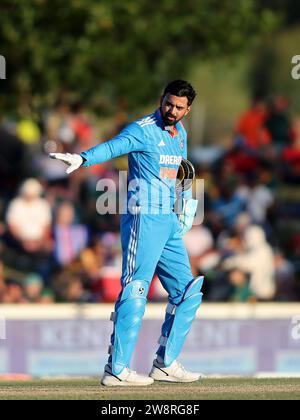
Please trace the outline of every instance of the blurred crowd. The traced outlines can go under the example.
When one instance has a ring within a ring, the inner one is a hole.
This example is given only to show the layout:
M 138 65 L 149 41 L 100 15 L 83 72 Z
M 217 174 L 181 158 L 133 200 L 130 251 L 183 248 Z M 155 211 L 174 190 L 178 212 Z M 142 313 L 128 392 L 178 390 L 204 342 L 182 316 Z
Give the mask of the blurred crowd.
M 60 100 L 53 109 L 45 113 L 36 121 L 30 117 L 19 121 L 1 120 L 0 136 L 0 303 L 107 302 L 114 301 L 119 293 L 122 262 L 118 215 L 101 215 L 96 210 L 96 202 L 102 193 L 96 189 L 100 178 L 113 179 L 118 186 L 118 171 L 126 168 L 126 159 L 122 158 L 89 168 L 80 169 L 71 176 L 66 176 L 64 164 L 48 158 L 49 151 L 77 153 L 96 144 L 100 137 L 108 139 L 117 133 L 128 121 L 123 111 L 116 115 L 112 130 L 100 136 L 95 123 L 81 104 Z M 201 146 L 189 152 L 196 169 L 197 177 L 205 180 L 205 219 L 202 225 L 194 227 L 184 238 L 189 254 L 194 275 L 204 274 L 206 278 L 204 294 L 206 301 L 233 301 L 238 302 L 261 301 L 298 301 L 300 297 L 300 192 L 298 185 L 300 178 L 300 119 L 289 116 L 289 101 L 284 95 L 266 100 L 257 100 L 238 120 L 231 141 L 225 145 Z M 164 301 L 167 295 L 155 276 L 150 289 L 149 300 Z

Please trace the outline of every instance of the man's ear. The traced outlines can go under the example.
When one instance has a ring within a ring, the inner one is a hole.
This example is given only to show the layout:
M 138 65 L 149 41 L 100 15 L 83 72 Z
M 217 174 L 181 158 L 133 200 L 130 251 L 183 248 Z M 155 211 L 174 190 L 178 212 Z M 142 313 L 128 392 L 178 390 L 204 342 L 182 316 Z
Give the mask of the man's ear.
M 163 94 L 160 98 L 160 106 L 162 106 L 164 98 L 164 96 Z
M 188 115 L 191 109 L 191 105 L 190 107 L 189 105 L 185 113 L 185 116 Z

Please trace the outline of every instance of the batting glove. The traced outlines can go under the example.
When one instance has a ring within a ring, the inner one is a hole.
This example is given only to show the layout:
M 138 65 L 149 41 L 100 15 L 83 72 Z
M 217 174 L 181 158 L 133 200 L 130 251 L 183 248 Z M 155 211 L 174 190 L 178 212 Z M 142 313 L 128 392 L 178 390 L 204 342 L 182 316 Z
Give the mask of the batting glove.
M 182 212 L 178 217 L 180 225 L 180 230 L 179 232 L 181 236 L 183 236 L 192 228 L 198 204 L 198 200 L 190 199 L 187 200 L 183 199 L 183 208 Z
M 76 170 L 81 166 L 83 162 L 83 158 L 80 155 L 67 153 L 66 154 L 60 153 L 51 153 L 49 154 L 50 158 L 60 160 L 70 166 L 66 169 L 66 173 L 69 174 Z

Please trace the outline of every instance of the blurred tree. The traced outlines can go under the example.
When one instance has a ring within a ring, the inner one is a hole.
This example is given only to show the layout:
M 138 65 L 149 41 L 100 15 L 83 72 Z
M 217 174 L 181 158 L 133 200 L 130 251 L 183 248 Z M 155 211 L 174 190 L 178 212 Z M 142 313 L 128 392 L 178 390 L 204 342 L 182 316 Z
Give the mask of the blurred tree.
M 299 23 L 300 21 L 300 3 L 294 0 L 261 0 L 260 5 L 260 7 L 265 8 L 272 8 L 272 10 L 276 12 L 280 12 L 283 16 L 284 20 L 287 25 Z
M 248 68 L 248 83 L 253 97 L 258 97 L 265 98 L 278 95 L 286 95 L 291 101 L 291 109 L 293 113 L 298 114 L 300 107 L 300 82 L 293 79 L 291 73 L 294 65 L 291 63 L 292 57 L 299 54 L 299 49 L 300 29 L 298 25 L 284 30 L 272 37 L 266 37 L 261 40 L 253 51 Z
M 184 76 L 197 59 L 231 55 L 245 49 L 253 37 L 269 31 L 276 25 L 277 19 L 270 7 L 262 8 L 258 0 L 245 0 L 238 2 L 231 0 L 161 0 L 158 4 L 144 0 L 71 0 L 64 2 L 57 0 L 0 0 L 0 52 L 7 59 L 7 80 L 0 84 L 1 94 L 0 109 L 6 113 L 12 110 L 32 110 L 53 104 L 56 99 L 65 92 L 72 92 L 74 99 L 82 99 L 97 112 L 113 111 L 116 104 L 125 100 L 132 109 L 153 100 L 163 85 L 170 79 Z

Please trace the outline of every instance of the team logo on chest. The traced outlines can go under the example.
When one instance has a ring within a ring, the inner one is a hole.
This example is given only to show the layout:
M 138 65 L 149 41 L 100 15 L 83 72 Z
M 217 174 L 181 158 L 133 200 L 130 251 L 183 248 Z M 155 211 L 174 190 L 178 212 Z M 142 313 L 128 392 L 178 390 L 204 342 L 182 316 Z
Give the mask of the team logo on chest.
M 179 140 L 179 145 L 181 150 L 185 149 L 184 148 L 184 141 L 182 137 L 180 135 Z

